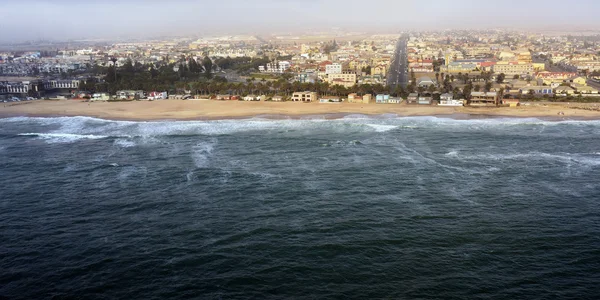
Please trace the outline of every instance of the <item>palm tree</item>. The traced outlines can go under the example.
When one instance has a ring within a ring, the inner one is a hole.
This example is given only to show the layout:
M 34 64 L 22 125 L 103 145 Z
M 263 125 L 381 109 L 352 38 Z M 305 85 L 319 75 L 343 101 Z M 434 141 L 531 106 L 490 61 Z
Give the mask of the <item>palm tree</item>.
M 110 59 L 113 63 L 114 74 L 115 82 L 117 81 L 117 72 L 116 68 L 117 70 L 116 62 L 119 60 L 115 57 L 111 57 L 111 59 Z

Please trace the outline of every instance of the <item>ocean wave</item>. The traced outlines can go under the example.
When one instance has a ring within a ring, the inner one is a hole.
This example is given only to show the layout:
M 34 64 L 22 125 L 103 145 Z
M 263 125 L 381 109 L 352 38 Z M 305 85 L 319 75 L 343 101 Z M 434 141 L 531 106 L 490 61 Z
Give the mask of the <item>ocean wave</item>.
M 465 155 L 461 154 L 457 151 L 451 151 L 445 154 L 446 157 L 451 157 L 466 161 L 473 160 L 496 161 L 528 160 L 531 161 L 550 161 L 559 162 L 567 164 L 575 163 L 577 164 L 589 166 L 600 166 L 600 158 L 596 157 L 589 157 L 594 154 L 580 153 L 546 153 L 537 151 L 524 153 L 509 153 L 505 154 L 497 153 L 492 153 L 469 155 Z
M 387 115 L 371 116 L 355 114 L 336 119 L 315 118 L 316 116 L 304 117 L 300 119 L 267 119 L 258 117 L 245 119 L 223 120 L 175 121 L 114 121 L 88 117 L 59 117 L 55 118 L 21 117 L 0 119 L 4 122 L 24 122 L 42 125 L 50 125 L 57 128 L 45 134 L 49 137 L 61 135 L 66 138 L 73 140 L 89 137 L 139 137 L 205 135 L 214 136 L 257 131 L 292 132 L 309 135 L 317 131 L 350 132 L 369 132 L 386 133 L 398 128 L 417 129 L 426 129 L 456 132 L 466 132 L 486 130 L 496 130 L 505 131 L 510 134 L 517 134 L 524 130 L 530 130 L 547 134 L 542 128 L 556 126 L 590 126 L 589 131 L 594 132 L 595 127 L 600 127 L 600 121 L 550 121 L 533 118 L 497 118 L 460 120 L 443 117 L 422 116 L 402 117 L 395 115 Z
M 367 124 L 365 125 L 372 128 L 377 132 L 386 132 L 397 128 L 400 126 L 394 125 L 375 124 Z
M 196 168 L 207 168 L 210 163 L 210 157 L 212 156 L 213 150 L 216 144 L 216 140 L 212 140 L 205 142 L 200 142 L 193 146 L 191 153 L 192 159 Z
M 136 147 L 136 143 L 133 141 L 125 139 L 118 139 L 114 141 L 114 145 L 124 148 Z
M 22 133 L 18 136 L 32 136 L 40 138 L 46 140 L 50 142 L 55 142 L 59 143 L 62 142 L 66 143 L 84 139 L 102 139 L 110 137 L 108 136 L 87 134 L 87 135 L 76 134 L 64 133 Z

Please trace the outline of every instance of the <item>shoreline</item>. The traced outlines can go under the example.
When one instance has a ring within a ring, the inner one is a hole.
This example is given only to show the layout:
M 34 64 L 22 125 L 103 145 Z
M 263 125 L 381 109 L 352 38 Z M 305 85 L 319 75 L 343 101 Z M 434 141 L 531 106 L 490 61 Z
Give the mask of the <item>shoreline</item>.
M 348 103 L 336 104 L 279 102 L 263 102 L 221 101 L 210 100 L 204 101 L 174 100 L 119 102 L 115 103 L 103 102 L 84 102 L 77 100 L 64 100 L 54 101 L 34 100 L 0 107 L 0 118 L 25 117 L 90 117 L 118 121 L 198 121 L 231 120 L 258 118 L 270 120 L 300 119 L 339 119 L 354 115 L 376 118 L 388 115 L 400 117 L 427 117 L 448 118 L 457 120 L 523 118 L 535 118 L 547 121 L 583 121 L 600 120 L 600 111 L 596 111 L 570 107 L 569 104 L 561 103 L 515 107 L 447 107 L 398 104 L 354 104 Z

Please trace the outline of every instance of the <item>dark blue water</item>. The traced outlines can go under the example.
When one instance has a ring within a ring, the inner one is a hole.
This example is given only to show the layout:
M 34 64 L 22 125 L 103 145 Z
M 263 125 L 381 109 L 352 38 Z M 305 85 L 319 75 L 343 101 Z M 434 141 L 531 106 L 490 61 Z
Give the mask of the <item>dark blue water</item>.
M 456 120 L 432 118 L 399 118 L 392 116 L 365 118 L 356 116 L 338 120 L 239 120 L 196 122 L 118 122 L 87 118 L 18 118 L 0 119 L 0 298 L 17 299 L 165 299 L 177 298 L 222 299 L 308 298 L 403 299 L 599 299 L 600 289 L 600 121 L 549 122 L 532 119 Z

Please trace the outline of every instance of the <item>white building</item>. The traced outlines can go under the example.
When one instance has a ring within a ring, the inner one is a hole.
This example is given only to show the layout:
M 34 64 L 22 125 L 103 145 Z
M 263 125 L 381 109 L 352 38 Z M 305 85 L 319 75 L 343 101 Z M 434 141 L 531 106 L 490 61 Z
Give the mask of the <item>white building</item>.
M 326 68 L 325 73 L 328 74 L 341 74 L 342 72 L 342 65 L 338 63 L 332 63 L 334 64 L 326 65 Z

